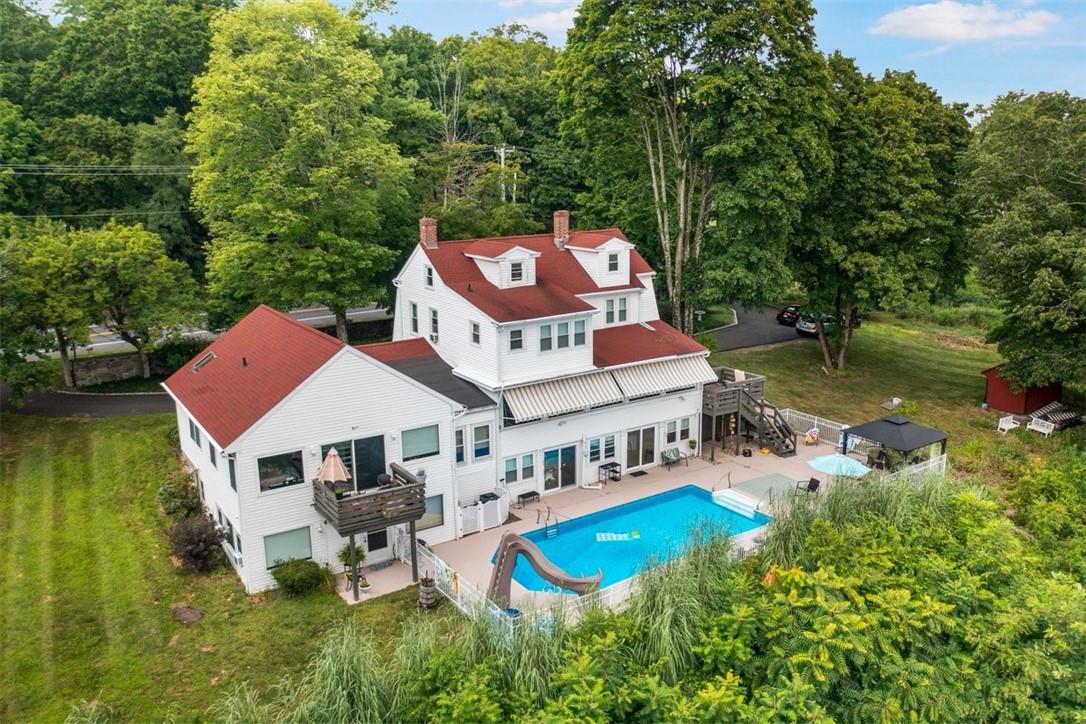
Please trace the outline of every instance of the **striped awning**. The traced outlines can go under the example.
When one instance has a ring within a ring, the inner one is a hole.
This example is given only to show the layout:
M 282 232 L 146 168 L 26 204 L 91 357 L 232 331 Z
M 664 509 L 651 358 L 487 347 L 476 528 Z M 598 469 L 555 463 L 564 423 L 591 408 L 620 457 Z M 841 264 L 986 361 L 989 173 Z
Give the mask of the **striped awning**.
M 517 422 L 574 412 L 590 407 L 616 403 L 623 401 L 623 394 L 609 372 L 604 371 L 510 388 L 505 391 L 504 398 Z
M 612 373 L 622 391 L 630 398 L 642 397 L 717 381 L 717 376 L 705 357 L 699 356 L 674 358 L 614 369 Z

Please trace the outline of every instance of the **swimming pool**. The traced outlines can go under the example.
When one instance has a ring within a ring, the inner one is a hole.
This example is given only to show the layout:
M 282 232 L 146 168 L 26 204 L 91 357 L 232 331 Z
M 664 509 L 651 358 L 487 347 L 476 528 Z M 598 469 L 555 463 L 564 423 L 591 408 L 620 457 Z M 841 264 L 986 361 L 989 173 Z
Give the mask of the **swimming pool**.
M 705 522 L 735 535 L 766 525 L 772 519 L 757 511 L 751 519 L 714 503 L 710 492 L 692 484 L 573 519 L 560 521 L 557 537 L 547 538 L 545 529 L 541 528 L 524 534 L 555 564 L 572 576 L 587 576 L 603 571 L 602 588 L 640 573 L 651 559 L 662 560 L 669 555 L 681 554 L 687 543 L 692 526 Z M 553 586 L 538 576 L 522 556 L 514 570 L 514 579 L 527 589 L 536 591 L 553 590 Z

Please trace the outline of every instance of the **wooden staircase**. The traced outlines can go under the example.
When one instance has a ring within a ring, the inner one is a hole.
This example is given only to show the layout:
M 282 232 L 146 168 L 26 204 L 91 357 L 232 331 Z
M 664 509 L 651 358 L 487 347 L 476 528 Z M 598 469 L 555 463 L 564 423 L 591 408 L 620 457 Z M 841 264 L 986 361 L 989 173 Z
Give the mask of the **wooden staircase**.
M 790 457 L 796 454 L 798 441 L 795 433 L 776 407 L 762 399 L 757 399 L 745 391 L 740 391 L 739 412 L 749 425 L 753 425 L 757 430 L 758 438 L 762 445 L 769 447 L 778 457 Z

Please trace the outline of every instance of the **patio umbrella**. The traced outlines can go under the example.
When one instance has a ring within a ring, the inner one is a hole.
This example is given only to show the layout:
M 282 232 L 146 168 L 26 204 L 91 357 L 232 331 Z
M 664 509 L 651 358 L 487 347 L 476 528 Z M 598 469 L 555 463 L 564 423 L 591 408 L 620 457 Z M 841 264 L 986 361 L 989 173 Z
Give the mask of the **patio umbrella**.
M 841 453 L 835 453 L 818 457 L 809 461 L 808 465 L 817 471 L 837 476 L 858 478 L 869 473 L 872 469 L 857 460 Z
M 350 475 L 342 461 L 336 449 L 333 446 L 328 453 L 316 475 L 317 480 L 330 483 L 350 481 Z

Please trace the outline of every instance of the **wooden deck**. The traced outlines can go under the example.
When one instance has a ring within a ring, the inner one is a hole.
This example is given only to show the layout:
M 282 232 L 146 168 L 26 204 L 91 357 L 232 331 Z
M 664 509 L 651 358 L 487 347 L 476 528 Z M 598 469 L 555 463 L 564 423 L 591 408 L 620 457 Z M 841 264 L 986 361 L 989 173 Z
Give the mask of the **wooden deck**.
M 382 530 L 390 526 L 418 521 L 425 512 L 425 481 L 406 480 L 395 474 L 392 483 L 384 487 L 348 493 L 338 498 L 331 484 L 314 480 L 314 506 L 318 513 L 343 536 Z
M 703 391 L 703 414 L 713 416 L 737 413 L 740 409 L 741 399 L 744 393 L 754 400 L 761 401 L 764 397 L 764 390 L 766 378 L 762 375 L 746 372 L 742 381 L 736 381 L 736 369 L 725 367 L 714 368 L 718 378 L 718 382 L 705 385 Z

